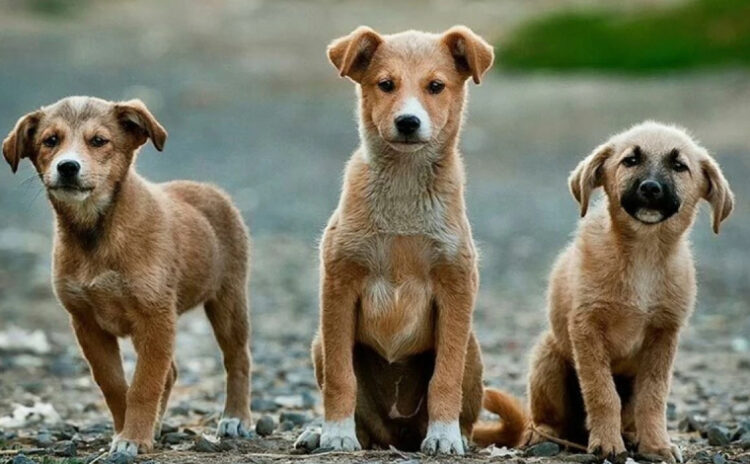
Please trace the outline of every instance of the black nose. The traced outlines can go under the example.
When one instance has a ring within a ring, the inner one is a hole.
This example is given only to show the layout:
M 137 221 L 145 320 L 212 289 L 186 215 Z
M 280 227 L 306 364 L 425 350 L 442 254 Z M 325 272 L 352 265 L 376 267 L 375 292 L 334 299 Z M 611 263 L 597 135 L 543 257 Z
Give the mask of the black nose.
M 71 160 L 67 160 L 58 164 L 57 169 L 61 177 L 66 178 L 73 178 L 79 173 L 80 169 L 80 164 L 76 161 Z
M 413 115 L 403 115 L 395 118 L 395 123 L 399 133 L 403 135 L 411 135 L 419 129 L 421 122 L 419 118 Z
M 647 180 L 642 182 L 639 186 L 639 194 L 644 198 L 650 200 L 657 200 L 663 197 L 663 189 L 660 183 L 652 180 Z

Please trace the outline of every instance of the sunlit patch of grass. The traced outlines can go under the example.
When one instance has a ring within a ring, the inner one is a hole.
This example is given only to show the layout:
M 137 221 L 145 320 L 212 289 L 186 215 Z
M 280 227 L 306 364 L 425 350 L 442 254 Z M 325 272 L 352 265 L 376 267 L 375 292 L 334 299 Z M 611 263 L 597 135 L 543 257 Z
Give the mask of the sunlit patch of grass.
M 565 71 L 580 70 L 597 70 L 609 72 L 647 73 L 725 65 L 750 66 L 750 0 L 694 0 L 676 7 L 665 9 L 649 9 L 633 14 L 613 12 L 561 12 L 523 24 L 508 40 L 498 46 L 499 61 L 506 69 L 544 69 Z

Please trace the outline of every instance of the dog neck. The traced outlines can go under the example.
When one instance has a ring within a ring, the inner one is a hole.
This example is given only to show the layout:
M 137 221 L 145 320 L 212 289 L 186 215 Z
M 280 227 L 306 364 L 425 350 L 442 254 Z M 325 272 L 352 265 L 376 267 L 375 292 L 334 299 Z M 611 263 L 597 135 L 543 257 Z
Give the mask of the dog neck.
M 144 180 L 131 168 L 122 179 L 114 183 L 110 191 L 105 194 L 90 197 L 77 203 L 65 202 L 50 195 L 50 200 L 56 215 L 56 228 L 62 243 L 78 245 L 83 251 L 92 251 L 98 248 L 102 243 L 107 241 L 118 224 L 132 223 L 137 220 L 135 208 L 130 208 L 126 205 L 144 204 L 140 200 L 147 192 Z
M 362 193 L 369 206 L 371 220 L 377 231 L 396 235 L 443 234 L 446 228 L 446 216 L 463 212 L 463 168 L 461 159 L 453 144 L 439 150 L 429 147 L 410 153 L 399 152 L 381 141 L 375 141 L 365 138 L 360 153 L 367 167 L 367 182 Z M 461 211 L 450 211 L 458 207 Z

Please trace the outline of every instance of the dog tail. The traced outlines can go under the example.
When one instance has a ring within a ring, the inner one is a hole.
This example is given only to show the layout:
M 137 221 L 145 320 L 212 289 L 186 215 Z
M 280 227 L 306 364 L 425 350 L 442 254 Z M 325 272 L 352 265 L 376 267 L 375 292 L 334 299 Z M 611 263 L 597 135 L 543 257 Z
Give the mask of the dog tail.
M 488 446 L 492 444 L 511 447 L 518 447 L 523 444 L 523 438 L 529 423 L 529 418 L 525 409 L 517 399 L 509 394 L 495 389 L 485 388 L 483 399 L 483 405 L 485 409 L 500 416 L 500 423 L 479 422 L 473 429 L 473 441 L 481 446 Z

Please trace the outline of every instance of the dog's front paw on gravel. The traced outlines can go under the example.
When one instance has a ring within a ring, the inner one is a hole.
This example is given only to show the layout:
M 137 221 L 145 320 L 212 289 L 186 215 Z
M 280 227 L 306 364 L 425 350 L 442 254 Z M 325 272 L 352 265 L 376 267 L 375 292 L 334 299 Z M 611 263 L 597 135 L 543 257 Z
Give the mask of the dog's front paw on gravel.
M 459 423 L 455 422 L 431 422 L 428 426 L 428 430 L 425 438 L 421 445 L 422 452 L 431 455 L 443 454 L 464 455 L 465 451 L 466 445 L 460 431 Z
M 590 436 L 588 448 L 589 453 L 593 454 L 600 458 L 605 459 L 618 464 L 623 463 L 627 460 L 628 454 L 622 437 L 619 433 L 615 434 L 611 437 L 604 437 L 592 432 Z
M 128 439 L 116 435 L 113 439 L 110 449 L 110 454 L 122 453 L 133 457 L 137 456 L 139 452 L 143 453 L 148 452 L 152 449 L 151 443 Z
M 220 420 L 217 429 L 216 433 L 218 437 L 235 438 L 247 438 L 251 437 L 249 422 L 249 420 L 247 425 L 242 419 L 233 417 L 225 417 Z
M 320 438 L 320 449 L 339 451 L 354 451 L 361 450 L 361 446 L 356 436 L 355 427 L 353 417 L 338 421 L 325 421 L 322 428 L 322 432 Z
M 641 445 L 638 448 L 638 454 L 648 458 L 653 461 L 663 461 L 672 464 L 684 462 L 680 448 L 674 444 L 669 444 L 668 446 L 662 447 L 652 447 Z

